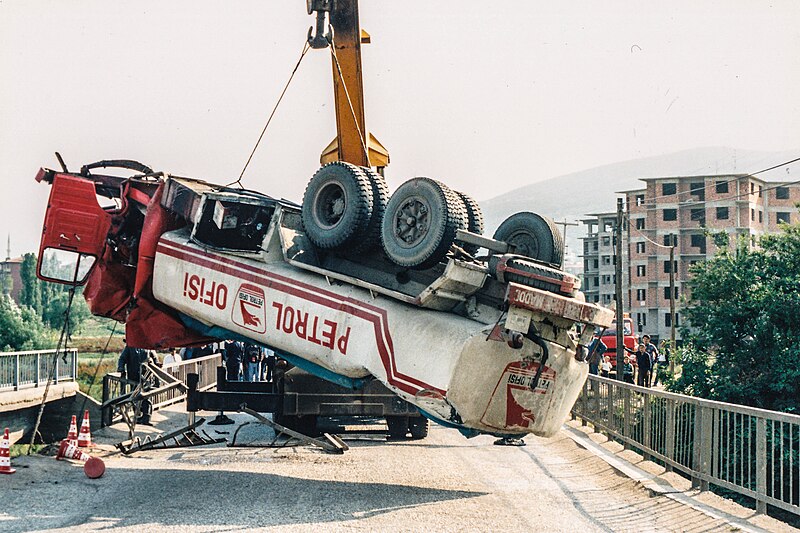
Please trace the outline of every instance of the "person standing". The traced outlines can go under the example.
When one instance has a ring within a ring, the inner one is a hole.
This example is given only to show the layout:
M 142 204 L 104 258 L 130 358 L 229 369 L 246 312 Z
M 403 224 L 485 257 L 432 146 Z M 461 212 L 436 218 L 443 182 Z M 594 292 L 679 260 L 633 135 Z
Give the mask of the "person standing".
M 142 377 L 142 365 L 151 359 L 151 355 L 149 351 L 141 348 L 133 348 L 127 345 L 125 338 L 122 342 L 126 343 L 125 347 L 122 351 L 118 360 L 117 371 L 120 373 L 123 380 L 127 380 L 139 385 Z M 144 425 L 151 425 L 150 420 L 152 413 L 152 403 L 147 399 L 143 399 L 141 405 L 141 415 L 136 421 Z
M 163 364 L 163 368 L 167 368 L 176 365 L 182 361 L 181 357 L 178 352 L 177 348 L 172 348 L 167 356 L 164 357 Z
M 267 348 L 264 350 L 266 356 L 262 364 L 262 380 L 268 382 L 273 381 L 275 369 L 277 358 L 273 350 Z
M 659 352 L 656 346 L 651 342 L 651 337 L 645 333 L 642 338 L 642 342 L 645 346 L 645 350 L 648 354 L 650 358 L 650 368 L 651 370 L 655 368 L 657 360 L 658 360 Z M 647 377 L 647 385 L 649 388 L 652 374 L 652 370 Z
M 244 381 L 249 382 L 255 382 L 260 380 L 260 366 L 262 355 L 261 348 L 257 345 L 250 343 L 246 343 L 244 346 L 245 358 L 243 367 L 244 375 Z
M 608 348 L 605 344 L 599 337 L 595 337 L 587 348 L 589 355 L 589 370 L 591 374 L 598 375 L 599 367 Z
M 244 358 L 244 353 L 243 344 L 239 341 L 228 341 L 225 345 L 225 353 L 226 377 L 227 381 L 239 381 L 240 377 L 242 362 Z
M 661 345 L 661 349 L 658 351 L 654 382 L 653 381 L 653 386 L 657 386 L 660 377 L 663 384 L 663 378 L 662 374 L 665 373 L 669 363 L 669 351 L 667 341 L 662 341 Z
M 637 381 L 637 385 L 645 387 L 649 387 L 649 376 L 651 368 L 651 362 L 650 357 L 645 348 L 645 344 L 639 343 L 636 352 L 625 347 L 625 350 L 635 355 L 638 369 Z
M 623 378 L 624 382 L 632 384 L 634 383 L 633 374 L 634 376 L 634 370 L 632 364 L 630 363 L 630 359 L 628 355 L 624 356 L 623 373 Z

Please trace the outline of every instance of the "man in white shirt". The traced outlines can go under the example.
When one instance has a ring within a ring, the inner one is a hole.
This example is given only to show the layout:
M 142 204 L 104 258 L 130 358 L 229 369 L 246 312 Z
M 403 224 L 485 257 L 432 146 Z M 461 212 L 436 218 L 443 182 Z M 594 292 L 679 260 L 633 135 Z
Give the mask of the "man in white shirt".
M 164 357 L 163 364 L 164 368 L 176 365 L 182 361 L 181 357 L 178 352 L 177 349 L 173 348 L 168 355 Z

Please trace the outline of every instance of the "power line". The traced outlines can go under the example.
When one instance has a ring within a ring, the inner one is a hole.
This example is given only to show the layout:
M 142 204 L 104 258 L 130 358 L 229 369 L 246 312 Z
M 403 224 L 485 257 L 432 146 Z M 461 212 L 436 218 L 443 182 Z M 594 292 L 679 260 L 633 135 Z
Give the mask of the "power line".
M 760 170 L 755 172 L 742 174 L 729 180 L 721 182 L 717 182 L 713 184 L 714 187 L 721 185 L 726 185 L 743 178 L 747 176 L 753 176 L 800 161 L 800 157 L 799 157 L 792 160 Z M 684 191 L 677 192 L 673 194 L 666 194 L 658 195 L 648 199 L 651 201 L 669 197 L 677 197 L 702 191 L 705 192 L 712 184 L 705 185 L 701 188 L 691 189 Z

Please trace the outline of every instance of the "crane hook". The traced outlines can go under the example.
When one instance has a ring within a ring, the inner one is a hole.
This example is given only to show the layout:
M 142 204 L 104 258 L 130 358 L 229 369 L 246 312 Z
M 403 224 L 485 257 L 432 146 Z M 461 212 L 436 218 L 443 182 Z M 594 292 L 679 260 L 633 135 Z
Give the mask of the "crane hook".
M 311 48 L 318 49 L 322 49 L 327 47 L 331 41 L 331 29 L 330 25 L 327 21 L 332 5 L 332 0 L 307 0 L 308 13 L 311 14 L 316 11 L 316 35 L 314 32 L 314 26 L 310 27 L 308 33 L 307 40 Z

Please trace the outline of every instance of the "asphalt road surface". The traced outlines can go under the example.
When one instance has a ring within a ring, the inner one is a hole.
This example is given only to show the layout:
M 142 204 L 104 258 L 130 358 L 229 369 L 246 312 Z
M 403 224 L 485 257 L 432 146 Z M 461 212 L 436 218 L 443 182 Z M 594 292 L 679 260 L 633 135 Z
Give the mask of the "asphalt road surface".
M 623 476 L 569 438 L 565 432 L 550 440 L 526 437 L 527 447 L 497 447 L 488 435 L 467 440 L 455 431 L 434 426 L 425 441 L 388 442 L 375 436 L 347 441 L 352 448 L 343 455 L 331 455 L 307 446 L 281 448 L 229 448 L 221 446 L 149 451 L 126 457 L 110 452 L 110 445 L 95 453 L 104 457 L 108 469 L 102 479 L 86 479 L 80 466 L 40 456 L 14 459 L 17 474 L 0 478 L 0 531 L 83 531 L 112 529 L 126 531 L 234 531 L 264 528 L 285 531 L 570 531 L 734 531 L 730 524 L 663 496 L 653 496 L 639 484 Z M 252 424 L 240 432 L 240 441 L 256 442 L 270 436 Z M 105 444 L 122 439 L 119 424 L 94 437 Z M 185 421 L 185 415 L 172 414 L 172 420 L 162 419 L 162 428 Z M 235 426 L 223 426 L 217 430 L 232 432 Z M 250 419 L 244 415 L 236 415 L 237 422 Z

